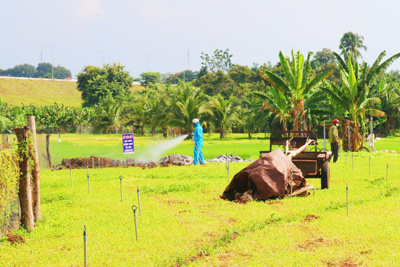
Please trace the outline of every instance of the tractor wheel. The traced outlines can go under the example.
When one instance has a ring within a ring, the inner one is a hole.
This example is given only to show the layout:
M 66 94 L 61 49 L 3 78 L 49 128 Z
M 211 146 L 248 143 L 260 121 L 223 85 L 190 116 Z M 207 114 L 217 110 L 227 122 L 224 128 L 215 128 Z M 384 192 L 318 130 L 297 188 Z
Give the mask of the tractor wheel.
M 321 169 L 321 189 L 329 189 L 330 179 L 330 172 L 329 161 L 325 161 L 322 166 Z
M 369 152 L 369 149 L 365 147 L 361 147 L 356 151 L 360 152 L 364 151 L 365 152 Z

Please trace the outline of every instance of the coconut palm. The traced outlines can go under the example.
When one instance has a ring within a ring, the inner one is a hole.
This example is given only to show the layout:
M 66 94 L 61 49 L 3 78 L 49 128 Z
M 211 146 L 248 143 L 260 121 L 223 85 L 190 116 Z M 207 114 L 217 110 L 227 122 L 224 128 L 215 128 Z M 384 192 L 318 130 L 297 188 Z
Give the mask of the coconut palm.
M 295 131 L 300 130 L 300 120 L 302 120 L 303 130 L 307 130 L 306 118 L 305 115 L 304 100 L 308 98 L 310 94 L 314 93 L 315 88 L 334 71 L 330 70 L 322 73 L 313 78 L 311 76 L 310 56 L 313 54 L 309 52 L 306 60 L 304 63 L 304 56 L 299 51 L 295 54 L 292 49 L 292 61 L 290 62 L 288 58 L 283 56 L 282 52 L 279 53 L 280 61 L 284 72 L 285 80 L 268 70 L 264 69 L 260 70 L 260 75 L 274 87 L 280 90 L 282 94 L 284 94 L 291 103 L 292 107 L 290 112 L 292 116 Z
M 274 86 L 267 88 L 266 92 L 255 92 L 254 95 L 259 98 L 262 102 L 260 106 L 260 112 L 264 112 L 266 110 L 270 111 L 273 115 L 273 122 L 278 121 L 281 123 L 284 131 L 287 131 L 287 122 L 291 117 L 290 113 L 291 109 L 291 103 L 282 92 Z
M 352 32 L 348 32 L 343 35 L 343 36 L 340 41 L 340 45 L 339 48 L 343 48 L 345 51 L 351 55 L 353 59 L 357 60 L 360 56 L 362 59 L 362 56 L 359 50 L 359 49 L 363 49 L 367 52 L 367 48 L 364 44 L 363 46 L 364 37 L 359 35 Z
M 181 128 L 186 132 L 190 132 L 192 129 L 192 120 L 199 117 L 199 111 L 200 107 L 203 103 L 203 98 L 201 90 L 193 86 L 188 83 L 183 82 L 179 82 L 178 85 L 169 87 L 169 89 L 167 93 L 170 100 L 170 106 L 172 117 L 169 123 L 173 126 Z
M 123 107 L 120 103 L 116 102 L 110 94 L 105 97 L 101 99 L 99 103 L 95 106 L 94 110 L 94 114 L 91 120 L 93 125 L 96 130 L 101 130 L 107 133 L 117 133 L 122 124 L 120 119 L 120 115 Z
M 234 102 L 234 96 L 232 96 L 226 100 L 219 94 L 210 98 L 209 102 L 200 107 L 199 114 L 209 114 L 209 119 L 220 132 L 220 139 L 224 138 L 224 135 L 227 129 L 228 129 L 236 122 L 240 122 L 237 111 L 237 107 Z

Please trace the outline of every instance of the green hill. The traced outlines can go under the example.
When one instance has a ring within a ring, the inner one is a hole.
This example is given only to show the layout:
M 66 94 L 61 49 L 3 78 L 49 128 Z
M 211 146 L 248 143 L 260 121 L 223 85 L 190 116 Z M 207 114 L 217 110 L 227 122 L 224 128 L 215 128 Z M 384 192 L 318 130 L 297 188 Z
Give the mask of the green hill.
M 77 83 L 73 81 L 29 79 L 21 79 L 0 77 L 0 98 L 2 101 L 15 106 L 32 104 L 36 106 L 40 106 L 53 104 L 54 102 L 68 106 L 78 107 L 82 105 L 81 93 L 77 89 Z M 131 90 L 142 90 L 145 88 L 140 85 L 136 84 L 133 85 Z
M 82 101 L 81 98 L 81 94 L 77 89 L 77 83 L 70 81 L 45 80 L 27 79 L 18 79 L 0 78 L 0 98 L 2 101 L 12 105 L 25 105 L 34 104 L 35 106 L 39 106 L 52 104 L 55 102 L 69 106 L 77 107 L 81 105 Z

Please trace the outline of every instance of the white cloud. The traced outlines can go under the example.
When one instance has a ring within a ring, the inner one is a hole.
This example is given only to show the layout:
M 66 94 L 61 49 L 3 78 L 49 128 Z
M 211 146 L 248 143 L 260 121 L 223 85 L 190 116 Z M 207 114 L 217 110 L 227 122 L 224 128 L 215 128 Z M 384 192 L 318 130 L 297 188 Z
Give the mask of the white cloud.
M 76 11 L 78 12 L 78 16 L 85 19 L 89 19 L 94 16 L 97 15 L 101 16 L 102 18 L 106 18 L 106 16 L 102 8 L 101 7 L 100 0 L 76 0 Z
M 157 20 L 169 20 L 173 18 L 177 15 L 175 11 L 167 6 L 162 4 L 160 1 L 155 1 L 151 0 L 149 1 L 145 1 L 145 2 L 141 7 L 140 12 L 142 16 L 143 17 L 149 19 L 149 18 Z

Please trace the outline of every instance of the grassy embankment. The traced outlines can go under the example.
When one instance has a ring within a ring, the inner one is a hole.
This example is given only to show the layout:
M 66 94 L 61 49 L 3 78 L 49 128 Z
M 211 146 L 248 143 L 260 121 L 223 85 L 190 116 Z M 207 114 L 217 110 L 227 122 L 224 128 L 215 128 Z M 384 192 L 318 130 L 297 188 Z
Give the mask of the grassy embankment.
M 78 107 L 82 104 L 81 93 L 77 89 L 77 83 L 75 82 L 62 81 L 42 80 L 16 79 L 8 79 L 0 78 L 0 98 L 2 101 L 12 105 L 18 106 L 22 104 L 27 105 L 32 104 L 36 106 L 50 105 L 55 103 L 62 104 L 66 106 Z M 132 90 L 140 90 L 144 88 L 139 85 L 132 86 Z
M 69 170 L 57 171 L 42 171 L 42 208 L 43 218 L 33 232 L 15 231 L 26 239 L 26 244 L 11 245 L 3 240 L 0 244 L 0 266 L 74 266 L 83 264 L 83 225 L 87 226 L 88 240 L 88 263 L 93 266 L 173 266 L 186 263 L 192 266 L 230 266 L 353 266 L 357 265 L 374 266 L 396 266 L 400 261 L 398 246 L 400 223 L 398 212 L 400 205 L 399 191 L 400 181 L 399 154 L 372 154 L 372 174 L 368 171 L 369 153 L 356 153 L 354 157 L 354 171 L 351 162 L 342 157 L 337 163 L 331 165 L 331 188 L 327 190 L 316 189 L 316 196 L 242 204 L 238 204 L 218 199 L 227 184 L 225 164 L 210 164 L 199 166 L 156 168 L 143 170 L 139 168 L 117 168 L 90 170 L 90 196 L 88 190 L 86 170 L 74 170 L 72 187 L 70 183 Z M 204 150 L 208 158 L 233 150 L 242 157 L 247 153 L 255 156 L 266 141 L 234 139 L 219 142 L 214 136 L 206 142 Z M 75 151 L 62 149 L 65 156 L 75 153 L 85 154 L 86 149 L 105 146 L 110 150 L 116 137 L 103 136 L 104 141 L 99 141 L 100 136 L 83 138 L 79 142 L 72 136 L 63 136 L 65 141 L 56 145 L 65 146 L 70 137 L 70 147 L 75 146 Z M 138 216 L 140 242 L 136 243 L 132 206 L 138 203 L 136 193 L 137 185 L 141 190 L 142 216 Z M 390 144 L 399 143 L 398 138 L 383 140 L 380 145 L 387 149 L 399 150 Z M 231 163 L 231 176 L 249 163 Z M 175 152 L 190 150 L 192 146 L 184 143 L 176 148 Z M 346 183 L 349 187 L 349 216 L 346 207 Z M 123 201 L 120 200 L 120 175 L 123 176 Z M 318 189 L 321 182 L 317 179 L 306 179 Z M 138 147 L 145 145 L 149 140 L 136 138 Z M 386 164 L 389 164 L 389 179 L 386 183 Z

